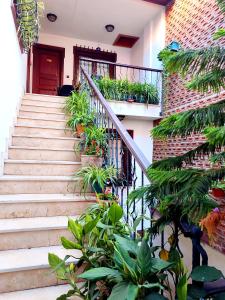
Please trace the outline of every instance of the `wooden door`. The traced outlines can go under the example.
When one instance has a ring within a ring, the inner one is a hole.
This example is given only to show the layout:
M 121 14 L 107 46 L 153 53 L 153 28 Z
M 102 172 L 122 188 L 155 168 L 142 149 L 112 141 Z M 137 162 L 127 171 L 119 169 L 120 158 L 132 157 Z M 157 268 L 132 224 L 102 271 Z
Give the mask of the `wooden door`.
M 57 95 L 57 88 L 63 84 L 63 70 L 65 50 L 64 48 L 55 47 L 44 45 L 36 44 L 33 48 L 33 93 L 42 94 L 53 95 Z

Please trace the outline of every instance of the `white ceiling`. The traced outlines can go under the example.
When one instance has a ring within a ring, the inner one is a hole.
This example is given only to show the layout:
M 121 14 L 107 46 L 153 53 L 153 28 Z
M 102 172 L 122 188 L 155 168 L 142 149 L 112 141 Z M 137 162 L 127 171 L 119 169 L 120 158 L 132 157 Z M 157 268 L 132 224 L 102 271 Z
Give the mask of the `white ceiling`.
M 151 19 L 162 10 L 162 6 L 139 0 L 44 0 L 45 8 L 45 15 L 42 19 L 41 24 L 41 32 L 71 37 L 79 39 L 94 41 L 101 43 L 112 44 L 119 33 L 128 35 L 139 36 L 141 35 L 145 27 Z M 52 23 L 47 20 L 46 16 L 49 12 L 56 14 L 58 18 L 56 22 Z M 107 33 L 105 29 L 105 24 L 112 24 L 116 27 L 113 33 Z

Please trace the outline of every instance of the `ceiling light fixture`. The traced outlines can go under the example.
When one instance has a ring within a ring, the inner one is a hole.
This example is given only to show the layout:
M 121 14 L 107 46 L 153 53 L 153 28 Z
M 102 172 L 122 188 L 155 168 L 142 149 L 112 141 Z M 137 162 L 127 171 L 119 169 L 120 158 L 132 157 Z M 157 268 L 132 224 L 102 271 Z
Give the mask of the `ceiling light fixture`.
M 115 28 L 115 26 L 111 24 L 109 24 L 105 26 L 106 31 L 109 32 L 113 32 Z
M 55 22 L 57 20 L 57 16 L 56 15 L 52 13 L 48 13 L 47 15 L 47 19 L 51 22 Z

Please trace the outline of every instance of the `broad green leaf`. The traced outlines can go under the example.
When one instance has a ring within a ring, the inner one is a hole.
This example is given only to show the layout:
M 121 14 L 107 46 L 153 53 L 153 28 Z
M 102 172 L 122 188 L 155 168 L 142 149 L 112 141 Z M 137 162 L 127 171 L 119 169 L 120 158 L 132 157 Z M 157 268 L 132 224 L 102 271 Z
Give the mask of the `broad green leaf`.
M 65 275 L 66 271 L 66 268 L 65 261 L 61 259 L 56 255 L 52 253 L 49 253 L 48 256 L 48 261 L 50 266 L 56 273 L 58 278 L 64 280 L 66 279 Z
M 108 215 L 112 223 L 115 224 L 117 222 L 122 218 L 123 214 L 123 208 L 122 210 L 121 206 L 114 202 L 110 207 L 108 213 Z
M 137 265 L 144 277 L 151 271 L 152 263 L 152 259 L 151 255 L 150 248 L 146 240 L 143 240 L 139 249 L 137 257 Z
M 178 300 L 182 300 L 187 299 L 187 287 L 188 281 L 187 274 L 184 274 L 180 279 L 176 288 L 177 294 L 177 296 Z
M 66 300 L 75 294 L 75 291 L 74 290 L 70 290 L 66 293 L 68 294 L 64 294 L 58 297 L 56 300 Z
M 97 224 L 97 227 L 104 229 L 113 229 L 114 227 L 115 226 L 103 224 L 100 220 Z
M 95 227 L 99 220 L 99 218 L 95 218 L 97 219 L 90 221 L 84 225 L 83 229 L 84 229 L 85 234 L 90 233 Z
M 136 241 L 134 241 L 131 239 L 126 238 L 122 237 L 119 235 L 114 234 L 114 236 L 116 240 L 117 243 L 125 250 L 136 255 L 137 255 L 138 247 L 138 245 Z
M 122 281 L 113 287 L 111 294 L 108 299 L 109 300 L 135 300 L 138 294 L 138 286 L 135 285 L 131 282 Z
M 145 297 L 143 300 L 168 300 L 168 298 L 167 298 L 162 295 L 158 293 L 154 293 L 156 292 L 152 293 L 151 293 L 146 296 Z
M 104 267 L 101 267 L 97 268 L 91 269 L 79 275 L 78 277 L 81 278 L 88 280 L 97 280 L 106 277 L 116 277 L 120 276 L 120 272 L 116 270 L 110 268 Z
M 76 243 L 73 242 L 69 240 L 64 237 L 61 237 L 61 242 L 64 248 L 67 249 L 78 249 L 78 250 L 82 249 L 82 246 L 80 244 Z
M 158 272 L 166 269 L 171 266 L 172 266 L 172 263 L 170 262 L 165 261 L 159 258 L 152 258 L 151 263 L 151 268 L 153 272 L 156 271 L 154 272 Z
M 80 241 L 82 238 L 82 228 L 81 224 L 79 224 L 77 220 L 73 220 L 69 218 L 68 223 L 68 228 L 77 240 Z
M 222 272 L 214 267 L 206 266 L 198 266 L 200 267 L 196 267 L 191 273 L 191 278 L 195 281 L 201 282 L 205 282 L 207 281 L 209 282 L 217 280 L 223 277 L 223 276 Z

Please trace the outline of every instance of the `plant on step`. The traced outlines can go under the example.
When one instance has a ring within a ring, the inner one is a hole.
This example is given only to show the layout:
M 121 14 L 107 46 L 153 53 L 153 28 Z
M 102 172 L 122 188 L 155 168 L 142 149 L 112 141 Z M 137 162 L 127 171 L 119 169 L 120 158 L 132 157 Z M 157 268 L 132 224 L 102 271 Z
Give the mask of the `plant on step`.
M 105 128 L 98 127 L 94 125 L 95 126 L 90 127 L 86 127 L 84 131 L 84 135 L 83 140 L 79 142 L 78 149 L 81 151 L 86 155 L 95 155 L 103 157 L 106 154 L 108 146 L 107 143 L 107 137 Z
M 89 127 L 94 125 L 94 120 L 95 116 L 94 112 L 90 113 L 78 113 L 80 112 L 73 114 L 68 120 L 66 124 L 66 125 L 74 131 L 77 131 L 79 136 L 80 136 L 79 132 L 82 133 L 83 133 L 86 127 Z
M 107 167 L 99 167 L 92 165 L 94 166 L 90 166 L 81 168 L 81 170 L 76 173 L 76 176 L 80 177 L 82 181 L 82 185 L 81 192 L 82 192 L 86 193 L 87 189 L 91 186 L 96 193 L 102 193 L 104 192 L 107 185 L 111 185 L 115 183 L 117 179 L 117 172 L 115 168 L 111 166 Z
M 171 115 L 161 121 L 159 125 L 152 130 L 151 134 L 154 139 L 159 139 L 164 140 L 176 138 L 186 138 L 192 134 L 199 134 L 204 135 L 205 139 L 198 147 L 179 156 L 171 157 L 155 162 L 148 170 L 148 174 L 151 184 L 143 189 L 134 191 L 130 197 L 131 201 L 145 197 L 148 204 L 154 204 L 156 199 L 162 202 L 167 201 L 169 196 L 168 209 L 175 207 L 179 207 L 179 214 L 174 215 L 177 220 L 185 216 L 189 222 L 197 224 L 211 212 L 218 204 L 210 197 L 209 193 L 214 181 L 223 181 L 225 176 L 225 167 L 223 163 L 215 166 L 211 164 L 211 157 L 216 162 L 223 160 L 225 156 L 224 152 L 225 140 L 225 100 L 223 99 L 218 102 L 202 108 L 192 109 L 188 111 Z M 201 92 L 218 92 L 224 88 L 225 81 L 225 51 L 224 47 L 215 46 L 207 48 L 194 50 L 183 50 L 162 57 L 167 72 L 172 73 L 177 73 L 183 76 L 189 75 L 190 80 L 187 85 L 189 89 L 195 90 Z M 193 167 L 194 161 L 206 160 L 208 156 L 208 169 Z
M 18 29 L 20 38 L 22 41 L 23 48 L 25 52 L 29 52 L 30 49 L 34 43 L 38 41 L 40 25 L 40 17 L 43 15 L 44 5 L 43 1 L 29 0 L 17 0 L 16 3 L 16 10 L 17 20 L 19 27 Z
M 89 104 L 88 97 L 86 93 L 87 92 L 81 92 L 73 91 L 70 96 L 66 98 L 66 100 L 64 108 L 65 112 L 69 115 L 78 114 L 76 113 L 87 115 L 89 114 Z
M 74 254 L 68 255 L 63 259 L 52 253 L 49 253 L 49 263 L 58 278 L 70 284 L 71 288 L 68 293 L 57 298 L 59 300 L 68 299 L 73 295 L 81 296 L 81 299 L 107 299 L 107 295 L 113 285 L 110 282 L 107 286 L 99 282 L 95 283 L 84 281 L 86 282 L 81 282 L 78 278 L 79 274 L 86 270 L 102 266 L 109 267 L 114 264 L 113 260 L 114 246 L 115 240 L 114 233 L 122 237 L 129 236 L 130 232 L 129 229 L 122 220 L 123 212 L 122 208 L 115 202 L 110 204 L 105 203 L 104 205 L 96 204 L 87 209 L 85 213 L 77 220 L 69 219 L 68 222 L 68 229 L 73 235 L 73 240 L 69 240 L 65 237 L 61 237 L 62 246 L 66 249 L 74 250 Z

